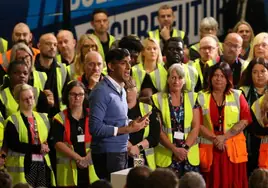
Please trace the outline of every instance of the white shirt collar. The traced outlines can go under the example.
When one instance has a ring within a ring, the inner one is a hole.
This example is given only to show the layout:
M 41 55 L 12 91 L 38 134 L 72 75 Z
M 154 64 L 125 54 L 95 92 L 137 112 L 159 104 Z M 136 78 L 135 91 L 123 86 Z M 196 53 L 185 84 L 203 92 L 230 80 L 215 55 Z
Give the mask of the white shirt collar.
M 118 93 L 122 94 L 121 93 L 123 89 L 123 87 L 111 77 L 109 75 L 105 76 L 109 79 L 118 92 Z

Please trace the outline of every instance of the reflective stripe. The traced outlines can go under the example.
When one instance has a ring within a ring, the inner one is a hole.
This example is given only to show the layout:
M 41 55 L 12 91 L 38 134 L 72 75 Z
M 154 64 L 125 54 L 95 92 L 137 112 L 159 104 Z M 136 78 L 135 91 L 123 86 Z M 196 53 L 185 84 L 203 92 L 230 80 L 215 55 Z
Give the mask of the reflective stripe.
M 203 137 L 199 137 L 197 142 L 201 144 L 213 144 L 211 141 Z
M 65 116 L 63 111 L 62 110 L 59 114 L 59 115 L 61 118 L 63 122 L 62 123 L 64 126 L 65 122 Z
M 11 118 L 16 129 L 19 134 L 19 123 L 17 118 L 16 115 L 11 115 Z
M 227 102 L 226 101 L 225 106 L 233 106 L 237 107 L 237 102 L 233 101 L 229 102 L 231 101 Z
M 62 158 L 57 158 L 57 164 L 70 164 L 72 160 L 73 161 L 75 161 L 69 158 L 61 157 Z M 89 165 L 92 165 L 93 163 L 91 159 L 89 162 Z
M 1 96 L 3 100 L 3 104 L 6 105 L 7 103 L 7 98 L 6 93 L 3 89 L 1 92 Z
M 162 126 L 163 133 L 164 132 L 167 134 L 172 134 L 172 128 L 168 128 L 164 126 Z
M 48 119 L 45 114 L 41 113 L 39 113 L 39 114 L 44 121 L 45 124 L 48 130 L 50 130 L 50 125 Z
M 159 68 L 158 68 L 153 72 L 155 72 L 155 76 L 156 80 L 155 78 L 156 84 L 156 86 L 158 90 L 161 90 L 162 86 L 161 88 L 161 82 L 160 78 L 161 80 Z
M 35 104 L 37 104 L 38 103 L 39 93 L 37 88 L 33 87 L 33 91 L 35 98 Z
M 187 128 L 184 127 L 184 133 L 187 134 L 191 131 L 191 126 Z
M 7 166 L 6 168 L 9 173 L 11 172 L 12 173 L 24 173 L 24 167 L 15 167 Z
M 159 102 L 160 108 L 161 111 L 163 108 L 163 102 L 162 98 L 161 93 L 157 93 L 157 98 Z
M 154 148 L 149 148 L 144 150 L 145 156 L 152 155 L 154 154 Z
M 261 120 L 261 112 L 260 101 L 258 100 L 256 101 L 255 102 L 255 106 L 254 104 L 255 110 L 255 114 L 256 118 L 258 121 Z
M 0 115 L 0 123 L 3 123 L 5 119 Z
M 9 64 L 9 62 L 7 58 L 6 53 L 2 53 L 2 61 L 3 59 L 2 67 L 5 68 L 3 69 L 7 71 Z
M 194 69 L 192 69 L 188 66 L 187 66 L 189 74 L 190 80 L 191 91 L 195 89 L 194 88 L 196 83 L 195 77 L 195 74 L 193 70 Z
M 38 72 L 39 77 L 42 85 L 42 89 L 44 89 L 46 80 L 45 79 L 44 74 L 43 76 L 43 72 Z
M 189 100 L 193 109 L 194 106 L 194 94 L 195 93 L 191 92 L 186 93 L 188 94 Z
M 9 150 L 8 152 L 8 156 L 13 157 L 21 157 L 25 156 L 25 154 L 12 151 L 13 150 Z
M 261 143 L 263 144 L 268 143 L 268 136 L 265 136 L 265 137 L 261 139 Z
M 140 83 L 139 84 L 139 88 L 138 88 L 140 91 L 142 83 L 143 79 L 142 81 L 143 75 L 142 77 L 143 73 L 142 75 L 142 69 L 141 71 L 140 65 L 138 65 L 136 71 L 137 69 L 138 78 Z

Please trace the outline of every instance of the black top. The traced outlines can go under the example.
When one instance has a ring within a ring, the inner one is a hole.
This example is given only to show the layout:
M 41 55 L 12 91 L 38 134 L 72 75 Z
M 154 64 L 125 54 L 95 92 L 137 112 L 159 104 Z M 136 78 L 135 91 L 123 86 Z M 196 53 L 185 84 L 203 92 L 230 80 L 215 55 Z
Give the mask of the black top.
M 31 156 L 31 154 L 40 154 L 41 146 L 40 144 L 34 145 L 29 142 L 32 140 L 31 137 L 30 125 L 27 118 L 24 114 L 21 113 L 21 116 L 26 127 L 28 131 L 28 137 L 29 143 L 26 143 L 20 142 L 19 137 L 19 135 L 14 124 L 12 122 L 8 121 L 5 129 L 4 136 L 4 145 L 6 146 L 13 151 L 25 154 L 24 166 L 25 172 L 26 173 L 28 173 L 30 169 L 30 165 L 32 161 Z
M 107 32 L 108 40 L 106 42 L 102 42 L 101 40 L 101 42 L 103 49 L 103 51 L 105 55 L 105 57 L 108 52 L 110 47 L 109 44 L 110 40 L 110 36 Z
M 42 113 L 48 113 L 49 111 L 49 107 L 50 109 L 47 98 L 44 92 L 40 90 L 39 91 L 39 95 L 36 106 L 36 110 L 35 111 Z M 5 120 L 7 117 L 6 110 L 6 106 L 3 104 L 1 100 L 0 101 L 0 110 L 2 114 Z M 10 87 L 10 91 L 12 91 L 11 89 Z
M 54 107 L 50 108 L 50 110 L 48 114 L 49 117 L 53 117 L 55 115 L 59 112 L 60 112 L 59 101 L 57 86 L 57 81 L 56 68 L 60 66 L 58 65 L 56 59 L 54 59 L 49 69 L 47 69 L 40 64 L 40 59 L 39 61 L 40 55 L 39 53 L 36 57 L 35 63 L 35 67 L 37 71 L 45 72 L 47 75 L 47 79 L 44 90 L 48 89 L 49 91 L 50 89 L 54 96 Z M 62 91 L 63 93 L 64 89 L 69 81 L 70 80 L 68 74 L 67 74 L 65 82 L 63 87 Z
M 150 122 L 149 126 L 149 134 L 147 138 L 145 139 L 147 139 L 149 143 L 149 148 L 154 147 L 158 145 L 160 138 L 160 124 L 158 115 L 159 111 L 155 106 L 154 108 L 153 106 L 152 113 L 149 118 Z M 135 145 L 137 144 L 143 140 L 144 129 L 141 129 L 141 130 L 135 133 L 132 133 L 128 136 L 130 136 L 129 141 L 133 144 L 131 145 Z M 132 119 L 133 120 L 140 116 L 141 118 L 141 111 L 140 113 L 139 103 L 137 102 L 136 106 L 131 109 L 129 109 L 128 114 L 128 118 Z
M 201 57 L 198 51 L 194 50 L 193 48 L 189 48 L 189 54 L 190 60 L 194 61 L 196 59 Z M 191 44 L 194 45 L 198 43 L 193 43 L 195 44 Z
M 66 66 L 71 64 L 74 63 L 75 57 L 75 55 L 71 62 L 67 61 L 61 54 L 61 63 L 66 64 Z
M 3 83 L 4 77 L 6 75 L 6 71 L 4 69 L 2 65 L 0 65 L 0 85 L 4 84 Z
M 86 118 L 84 117 L 78 120 L 74 119 L 71 114 L 70 109 L 68 109 L 68 117 L 70 121 L 70 134 L 71 132 L 70 138 L 74 148 L 74 151 L 80 155 L 82 157 L 86 157 L 85 144 L 84 142 L 78 142 L 77 140 L 77 136 L 85 133 L 85 130 Z M 64 133 L 65 129 L 63 125 L 56 120 L 53 120 L 53 125 L 51 130 L 51 134 L 53 138 L 54 143 L 60 142 L 64 142 Z M 77 168 L 78 172 L 78 183 L 81 184 L 88 184 L 89 181 L 88 168 L 82 169 Z M 83 114 L 88 114 L 85 109 Z
M 155 88 L 155 87 L 153 83 L 149 74 L 147 73 L 146 73 L 143 81 L 141 85 L 141 92 L 142 90 L 142 89 L 147 88 L 151 88 L 154 94 L 155 93 L 159 91 Z

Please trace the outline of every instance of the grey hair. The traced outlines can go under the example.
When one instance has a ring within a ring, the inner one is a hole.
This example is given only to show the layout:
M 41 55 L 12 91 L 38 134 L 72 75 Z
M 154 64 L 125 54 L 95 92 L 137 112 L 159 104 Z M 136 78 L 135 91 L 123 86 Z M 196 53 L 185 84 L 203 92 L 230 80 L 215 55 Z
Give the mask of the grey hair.
M 200 31 L 205 28 L 209 27 L 210 28 L 215 28 L 218 32 L 218 22 L 212 17 L 206 17 L 202 19 L 200 23 Z
M 16 53 L 18 50 L 22 50 L 26 52 L 32 57 L 33 57 L 33 53 L 29 47 L 24 43 L 22 42 L 20 42 L 14 45 L 13 46 L 11 50 L 11 55 L 10 62 L 12 62 L 16 60 Z
M 175 70 L 178 76 L 182 76 L 180 77 L 185 78 L 185 73 L 183 65 L 179 63 L 174 63 L 176 64 L 171 65 L 168 70 L 168 78 L 170 76 L 173 70 Z

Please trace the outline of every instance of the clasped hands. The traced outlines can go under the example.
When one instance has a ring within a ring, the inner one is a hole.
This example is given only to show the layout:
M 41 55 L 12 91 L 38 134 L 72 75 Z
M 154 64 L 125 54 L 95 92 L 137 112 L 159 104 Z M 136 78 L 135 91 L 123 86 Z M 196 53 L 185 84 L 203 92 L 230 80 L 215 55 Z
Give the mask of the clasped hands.
M 213 143 L 217 149 L 221 150 L 219 151 L 224 151 L 225 149 L 225 143 L 226 139 L 224 135 L 219 135 L 215 137 L 213 141 Z
M 79 169 L 80 167 L 80 169 L 87 168 L 92 162 L 92 161 L 90 153 L 88 153 L 87 156 L 83 157 L 80 156 L 76 161 L 76 163 Z

